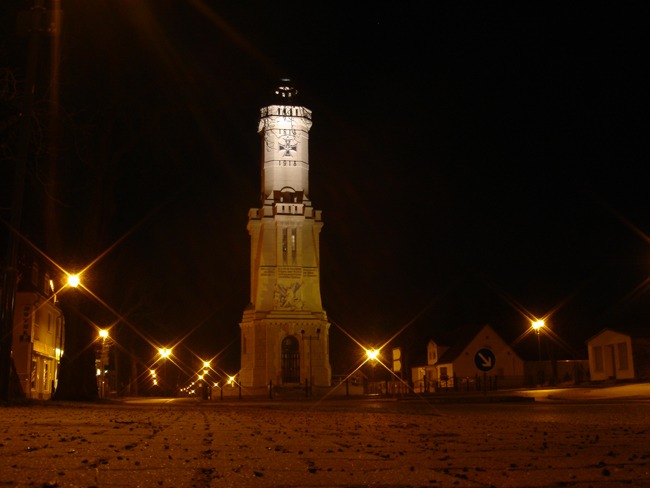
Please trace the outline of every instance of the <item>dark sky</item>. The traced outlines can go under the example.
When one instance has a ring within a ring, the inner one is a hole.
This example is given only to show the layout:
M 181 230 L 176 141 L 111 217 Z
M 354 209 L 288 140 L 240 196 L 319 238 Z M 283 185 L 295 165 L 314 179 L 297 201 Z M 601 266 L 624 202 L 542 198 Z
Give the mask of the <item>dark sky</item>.
M 239 318 L 248 300 L 249 272 L 248 208 L 260 206 L 260 143 L 256 131 L 259 109 L 280 76 L 293 79 L 315 120 L 310 135 L 310 197 L 326 222 L 321 237 L 322 298 L 330 319 L 360 340 L 380 344 L 406 327 L 390 344 L 419 347 L 437 332 L 472 323 L 489 323 L 511 341 L 530 325 L 520 312 L 541 317 L 553 311 L 547 325 L 572 346 L 583 350 L 585 340 L 604 327 L 647 329 L 649 320 L 650 206 L 647 198 L 648 126 L 644 100 L 647 89 L 644 11 L 618 5 L 550 7 L 548 3 L 517 2 L 507 7 L 481 4 L 396 3 L 352 7 L 350 2 L 281 2 L 65 0 L 60 85 L 62 143 L 54 163 L 36 186 L 45 197 L 24 217 L 36 229 L 43 229 L 42 245 L 60 264 L 81 267 L 122 238 L 89 272 L 92 289 L 145 336 L 160 344 L 187 336 L 184 343 L 203 357 L 223 350 L 229 364 L 238 363 Z M 336 373 L 352 343 L 336 326 L 332 332 L 332 362 Z

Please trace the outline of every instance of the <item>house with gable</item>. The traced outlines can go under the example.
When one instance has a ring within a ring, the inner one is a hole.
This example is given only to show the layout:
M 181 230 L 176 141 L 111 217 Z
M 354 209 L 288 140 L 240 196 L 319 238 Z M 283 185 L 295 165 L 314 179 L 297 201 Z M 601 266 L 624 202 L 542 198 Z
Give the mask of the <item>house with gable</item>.
M 594 336 L 587 340 L 590 378 L 593 381 L 650 379 L 650 337 L 641 337 L 637 334 L 605 328 Z
M 488 324 L 476 326 L 469 326 L 454 331 L 449 337 L 429 341 L 427 345 L 427 365 L 413 367 L 411 372 L 414 390 L 422 392 L 434 390 L 438 387 L 447 388 L 468 388 L 488 375 L 503 387 L 521 386 L 524 376 L 524 362 L 510 345 Z

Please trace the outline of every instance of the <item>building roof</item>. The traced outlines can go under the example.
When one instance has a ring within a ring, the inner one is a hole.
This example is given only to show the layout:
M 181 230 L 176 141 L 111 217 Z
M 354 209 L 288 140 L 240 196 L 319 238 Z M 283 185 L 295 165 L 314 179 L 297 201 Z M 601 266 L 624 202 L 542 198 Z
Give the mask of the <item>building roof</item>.
M 440 346 L 446 346 L 450 347 L 440 356 L 438 363 L 451 363 L 460 355 L 483 329 L 489 328 L 491 332 L 503 340 L 503 338 L 488 324 L 474 324 L 472 325 L 467 325 L 455 330 L 453 336 L 446 339 L 455 341 L 453 342 L 445 344 L 441 342 L 435 342 Z
M 637 339 L 644 338 L 650 339 L 650 334 L 646 333 L 641 335 L 637 330 L 632 329 L 628 329 L 624 327 L 618 327 L 616 328 L 602 328 L 599 332 L 588 338 L 585 342 L 587 344 L 594 340 L 595 338 L 608 331 L 609 331 L 629 336 L 629 337 Z

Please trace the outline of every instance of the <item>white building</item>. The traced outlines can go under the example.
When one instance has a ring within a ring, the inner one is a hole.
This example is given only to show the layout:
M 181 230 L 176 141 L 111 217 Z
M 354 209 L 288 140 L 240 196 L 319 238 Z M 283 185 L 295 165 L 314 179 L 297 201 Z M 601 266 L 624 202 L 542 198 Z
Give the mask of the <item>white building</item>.
M 587 341 L 590 377 L 591 381 L 616 380 L 630 380 L 650 377 L 650 337 L 637 337 L 637 336 L 623 332 L 606 328 Z
M 56 302 L 56 295 L 48 272 L 41 266 L 37 260 L 33 260 L 24 267 L 18 291 L 15 298 L 14 321 L 12 344 L 12 361 L 21 388 L 27 398 L 40 399 L 47 399 L 51 398 L 58 384 L 59 365 L 64 345 L 64 317 Z
M 244 387 L 254 388 L 275 385 L 296 385 L 331 386 L 331 369 L 329 359 L 329 323 L 321 301 L 319 236 L 323 223 L 320 211 L 313 208 L 309 196 L 309 133 L 312 123 L 311 111 L 296 102 L 297 93 L 288 80 L 283 80 L 273 94 L 273 101 L 261 109 L 258 131 L 262 138 L 261 207 L 249 210 L 248 230 L 251 237 L 250 302 L 244 312 L 241 324 L 241 368 L 238 379 Z

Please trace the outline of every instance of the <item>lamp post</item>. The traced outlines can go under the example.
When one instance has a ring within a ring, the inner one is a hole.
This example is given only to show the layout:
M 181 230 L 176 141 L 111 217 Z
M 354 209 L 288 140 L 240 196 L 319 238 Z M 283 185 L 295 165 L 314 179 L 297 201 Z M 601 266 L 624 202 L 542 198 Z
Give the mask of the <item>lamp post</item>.
M 537 376 L 538 384 L 540 385 L 544 383 L 544 371 L 540 368 L 542 368 L 541 355 L 541 339 L 540 337 L 541 329 L 546 326 L 544 320 L 537 320 L 532 323 L 532 327 L 536 333 L 537 337 L 538 349 L 538 367 Z
M 211 391 L 209 374 L 211 365 L 210 361 L 203 361 L 203 372 L 202 376 L 203 380 L 203 388 L 202 395 L 204 400 L 211 400 Z
M 372 348 L 364 348 L 366 359 L 363 364 L 370 363 L 371 368 L 368 377 L 364 381 L 364 393 L 377 393 L 377 386 L 375 382 L 375 368 L 376 364 L 380 357 L 380 349 Z
M 309 369 L 308 388 L 309 396 L 313 396 L 313 382 L 312 359 L 312 340 L 320 340 L 320 328 L 316 328 L 316 336 L 305 336 L 305 329 L 301 330 L 301 334 L 303 342 L 303 345 L 305 340 L 309 340 Z
M 169 388 L 169 384 L 167 374 L 167 361 L 171 354 L 172 350 L 168 348 L 160 348 L 158 352 L 163 362 L 162 381 L 162 386 L 161 384 L 163 395 L 166 394 Z
M 99 364 L 100 370 L 98 376 L 98 391 L 100 399 L 106 398 L 106 389 L 105 372 L 108 354 L 107 349 L 107 340 L 109 339 L 109 335 L 108 330 L 104 329 L 100 329 L 98 334 L 101 341 L 100 352 L 100 357 Z
M 537 320 L 532 323 L 532 327 L 535 331 L 537 336 L 538 348 L 538 360 L 541 364 L 541 347 L 540 334 L 541 330 L 545 325 L 545 324 L 544 320 Z

